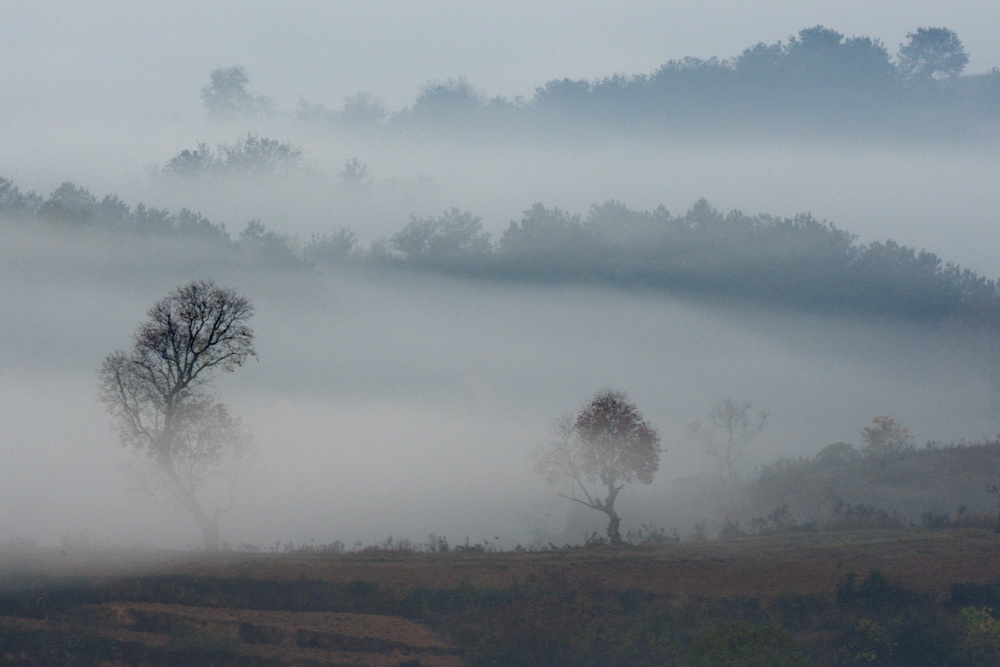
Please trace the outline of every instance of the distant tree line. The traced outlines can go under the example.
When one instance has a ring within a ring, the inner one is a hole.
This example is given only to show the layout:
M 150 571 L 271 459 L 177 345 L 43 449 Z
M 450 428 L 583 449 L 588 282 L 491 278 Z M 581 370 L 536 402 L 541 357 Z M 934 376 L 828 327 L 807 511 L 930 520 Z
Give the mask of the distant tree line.
M 31 191 L 23 192 L 10 180 L 0 177 L 0 216 L 12 222 L 26 223 L 35 222 L 55 229 L 78 230 L 101 230 L 112 234 L 142 236 L 176 236 L 223 243 L 231 241 L 225 226 L 214 224 L 204 217 L 185 208 L 175 214 L 140 203 L 133 208 L 112 193 L 99 199 L 86 189 L 68 181 L 63 183 L 46 198 Z
M 353 231 L 346 227 L 299 242 L 252 219 L 235 237 L 223 226 L 187 209 L 174 213 L 140 204 L 132 208 L 114 194 L 98 199 L 86 189 L 66 181 L 46 197 L 20 190 L 9 180 L 0 178 L 0 216 L 16 224 L 91 231 L 129 238 L 164 237 L 189 239 L 210 247 L 221 257 L 290 270 L 308 270 L 347 264 L 458 275 L 473 279 L 547 283 L 589 283 L 662 290 L 711 299 L 767 304 L 839 315 L 859 315 L 955 326 L 957 330 L 985 332 L 992 341 L 1000 321 L 1000 289 L 997 282 L 943 260 L 931 252 L 911 248 L 889 240 L 860 244 L 855 235 L 808 214 L 785 218 L 732 211 L 724 215 L 702 198 L 683 214 L 675 216 L 664 208 L 638 212 L 615 200 L 592 206 L 586 216 L 535 203 L 493 241 L 479 217 L 454 207 L 437 216 L 412 217 L 398 232 L 362 248 Z
M 662 207 L 652 211 L 635 211 L 616 201 L 592 206 L 586 217 L 536 203 L 506 229 L 496 243 L 491 244 L 480 219 L 454 208 L 434 218 L 413 218 L 405 228 L 374 248 L 368 260 L 416 268 L 523 281 L 589 282 L 662 289 L 723 299 L 738 299 L 841 314 L 862 314 L 934 322 L 961 321 L 982 326 L 999 321 L 1000 293 L 996 282 L 943 260 L 933 253 L 904 246 L 890 240 L 860 244 L 855 235 L 805 213 L 789 218 L 733 211 L 724 215 L 702 198 L 682 215 L 672 215 Z
M 942 27 L 922 27 L 907 35 L 894 57 L 880 40 L 863 36 L 848 36 L 818 24 L 771 45 L 761 42 L 728 59 L 687 57 L 668 61 L 652 73 L 614 76 L 598 79 L 555 79 L 538 86 L 530 98 L 488 97 L 462 77 L 427 83 L 410 106 L 391 113 L 378 98 L 367 91 L 348 98 L 339 110 L 301 100 L 295 113 L 302 120 L 360 127 L 447 128 L 452 135 L 497 130 L 537 129 L 552 132 L 582 124 L 644 134 L 697 134 L 704 131 L 728 134 L 764 134 L 794 132 L 877 135 L 901 138 L 930 134 L 948 136 L 985 127 L 1000 116 L 1000 70 L 994 68 L 986 74 L 962 76 L 969 57 L 956 32 Z M 246 92 L 247 76 L 240 66 L 216 70 L 201 94 L 211 117 L 228 118 L 275 113 L 271 100 Z

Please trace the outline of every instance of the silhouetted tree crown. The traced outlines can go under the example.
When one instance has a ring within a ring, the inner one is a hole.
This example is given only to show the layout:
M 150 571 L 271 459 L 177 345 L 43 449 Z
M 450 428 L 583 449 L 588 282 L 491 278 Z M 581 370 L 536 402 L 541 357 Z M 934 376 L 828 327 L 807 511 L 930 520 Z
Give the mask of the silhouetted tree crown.
M 210 82 L 201 90 L 201 97 L 210 116 L 222 120 L 229 120 L 273 111 L 273 102 L 269 97 L 252 95 L 246 88 L 249 80 L 244 68 L 239 66 L 219 68 L 210 73 Z
M 119 350 L 107 356 L 99 372 L 99 396 L 117 427 L 121 444 L 143 454 L 153 465 L 172 498 L 199 522 L 207 550 L 216 551 L 219 546 L 218 520 L 228 508 L 217 508 L 215 512 L 206 511 L 195 495 L 210 470 L 229 455 L 238 455 L 248 440 L 236 417 L 208 391 L 216 374 L 234 370 L 255 354 L 252 329 L 247 324 L 254 311 L 250 302 L 232 289 L 216 287 L 213 282 L 198 281 L 179 286 L 148 310 L 148 319 L 138 327 L 130 350 Z
M 482 219 L 467 212 L 452 208 L 437 217 L 419 218 L 413 217 L 403 229 L 390 238 L 389 244 L 403 260 L 418 265 L 435 265 L 445 268 L 455 266 L 480 267 L 492 252 L 488 233 L 482 229 Z
M 603 513 L 608 517 L 607 536 L 612 545 L 622 544 L 620 529 L 621 518 L 614 507 L 620 491 L 629 483 L 650 484 L 659 466 L 661 450 L 659 434 L 649 425 L 623 391 L 604 390 L 597 393 L 590 403 L 575 416 L 564 415 L 553 426 L 553 436 L 547 445 L 536 453 L 536 471 L 553 484 L 561 484 L 567 487 L 560 496 Z
M 574 425 L 574 432 L 583 445 L 579 462 L 582 474 L 589 480 L 614 485 L 636 482 L 649 485 L 658 469 L 661 449 L 659 435 L 645 420 L 624 392 L 605 390 L 597 393 L 592 400 L 577 416 Z
M 909 431 L 893 418 L 888 416 L 880 416 L 874 418 L 870 424 L 862 429 L 861 437 L 863 445 L 862 452 L 865 456 L 876 458 L 887 458 L 913 449 L 914 447 Z
M 952 78 L 961 74 L 969 60 L 961 40 L 955 32 L 947 28 L 921 27 L 916 32 L 907 34 L 907 42 L 900 45 L 898 57 L 899 69 L 905 78 L 925 84 L 937 79 Z

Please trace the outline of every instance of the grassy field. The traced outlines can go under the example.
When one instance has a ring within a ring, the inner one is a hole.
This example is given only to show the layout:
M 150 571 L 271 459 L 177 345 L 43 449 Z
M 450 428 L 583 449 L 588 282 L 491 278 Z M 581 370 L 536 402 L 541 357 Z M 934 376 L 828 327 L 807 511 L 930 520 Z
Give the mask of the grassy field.
M 1000 604 L 1000 535 L 990 529 L 910 529 L 796 533 L 618 549 L 568 549 L 522 553 L 475 551 L 429 553 L 395 550 L 334 554 L 282 553 L 278 554 L 62 551 L 12 545 L 3 548 L 0 574 L 0 663 L 19 665 L 86 664 L 103 665 L 209 664 L 216 665 L 434 665 L 727 664 L 717 649 L 763 651 L 768 664 L 984 664 L 976 656 L 1000 641 L 1000 626 L 987 609 Z

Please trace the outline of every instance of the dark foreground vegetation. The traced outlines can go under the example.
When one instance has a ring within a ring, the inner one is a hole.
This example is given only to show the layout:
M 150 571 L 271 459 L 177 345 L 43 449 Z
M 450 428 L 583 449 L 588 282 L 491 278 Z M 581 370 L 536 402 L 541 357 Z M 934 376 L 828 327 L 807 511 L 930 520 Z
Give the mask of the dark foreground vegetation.
M 342 554 L 233 554 L 210 558 L 165 554 L 108 554 L 20 552 L 8 546 L 0 590 L 0 654 L 5 664 L 436 665 L 990 665 L 1000 649 L 1000 566 L 994 556 L 1000 538 L 990 529 L 911 530 L 792 534 L 646 547 L 560 549 L 537 553 L 458 551 L 427 553 L 381 550 Z M 115 575 L 115 559 L 127 564 Z
M 761 507 L 782 498 L 785 504 L 743 523 L 728 519 L 715 540 L 698 531 L 682 540 L 676 532 L 646 526 L 626 533 L 625 545 L 614 547 L 594 533 L 581 545 L 518 546 L 506 551 L 494 542 L 453 544 L 432 533 L 423 544 L 390 538 L 373 545 L 276 543 L 267 549 L 245 543 L 211 555 L 170 552 L 103 551 L 86 544 L 65 543 L 60 551 L 13 543 L 0 548 L 0 660 L 11 665 L 118 664 L 465 666 L 742 665 L 888 666 L 993 665 L 1000 649 L 1000 561 L 1000 528 L 986 481 L 995 479 L 1000 453 L 999 442 L 914 447 L 902 428 L 893 427 L 859 448 L 835 442 L 813 456 L 777 461 L 743 484 L 728 480 L 731 500 Z M 827 515 L 798 518 L 794 512 L 828 498 L 836 497 Z M 973 497 L 980 499 L 977 509 L 960 506 L 956 513 L 922 510 Z

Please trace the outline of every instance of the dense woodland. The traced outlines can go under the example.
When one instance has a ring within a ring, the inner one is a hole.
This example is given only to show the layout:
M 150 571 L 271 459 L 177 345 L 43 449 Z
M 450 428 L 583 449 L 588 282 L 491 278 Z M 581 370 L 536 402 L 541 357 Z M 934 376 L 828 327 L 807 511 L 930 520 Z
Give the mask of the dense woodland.
M 934 254 L 887 240 L 861 244 L 851 232 L 807 214 L 788 218 L 719 211 L 702 199 L 681 215 L 663 209 L 633 210 L 617 200 L 594 204 L 585 215 L 534 203 L 497 238 L 491 238 L 478 215 L 456 208 L 398 223 L 399 231 L 362 249 L 348 227 L 300 243 L 252 219 L 238 235 L 186 208 L 177 213 L 128 203 L 112 193 L 101 198 L 68 181 L 47 196 L 20 191 L 15 183 L 0 178 L 0 216 L 24 223 L 86 229 L 130 237 L 167 236 L 198 239 L 227 261 L 250 261 L 299 270 L 348 263 L 444 272 L 491 280 L 595 282 L 810 309 L 829 313 L 898 318 L 937 324 L 963 324 L 978 332 L 995 327 L 1000 312 L 997 282 L 943 260 Z M 358 93 L 337 112 L 302 101 L 295 116 L 301 120 L 383 128 L 434 125 L 482 130 L 492 122 L 523 132 L 538 123 L 567 128 L 580 121 L 659 132 L 723 132 L 768 128 L 781 132 L 830 132 L 839 137 L 894 128 L 904 134 L 932 132 L 946 138 L 992 131 L 1000 117 L 1000 71 L 963 77 L 968 57 L 957 34 L 945 28 L 917 28 L 892 56 L 880 39 L 846 35 L 816 25 L 775 44 L 756 43 L 732 59 L 672 59 L 653 73 L 590 81 L 554 80 L 539 86 L 530 100 L 487 99 L 463 79 L 428 84 L 412 105 L 390 114 L 372 94 Z M 182 150 L 154 171 L 162 179 L 259 179 L 310 174 L 301 149 L 276 139 L 249 134 L 235 142 Z M 281 114 L 270 98 L 247 91 L 249 80 L 242 67 L 216 69 L 201 93 L 207 112 L 215 118 L 237 122 Z M 339 175 L 344 186 L 362 188 L 368 184 L 367 165 L 354 157 Z
M 791 218 L 718 211 L 702 198 L 677 216 L 662 208 L 638 212 L 615 200 L 593 205 L 585 216 L 534 203 L 495 240 L 484 230 L 482 218 L 456 208 L 428 218 L 411 217 L 397 233 L 360 248 L 353 231 L 345 228 L 299 243 L 253 219 L 238 235 L 186 208 L 176 213 L 139 204 L 133 207 L 111 193 L 100 198 L 67 181 L 46 197 L 19 189 L 13 182 L 0 178 L 0 215 L 16 228 L 37 227 L 122 238 L 183 238 L 201 243 L 222 262 L 249 263 L 277 269 L 307 271 L 349 265 L 446 273 L 475 279 L 532 282 L 602 283 L 632 288 L 656 289 L 713 299 L 746 301 L 842 315 L 903 319 L 982 332 L 992 330 L 1000 317 L 1000 292 L 996 281 L 944 261 L 932 252 L 911 248 L 889 240 L 861 244 L 852 233 L 805 213 Z
M 903 141 L 993 135 L 1000 117 L 1000 72 L 995 68 L 984 74 L 962 75 L 969 58 L 958 35 L 947 28 L 917 28 L 893 55 L 878 38 L 846 35 L 817 24 L 774 44 L 753 44 L 734 57 L 701 59 L 692 57 L 669 60 L 653 72 L 589 80 L 555 79 L 538 86 L 530 98 L 489 97 L 463 77 L 428 83 L 410 106 L 390 112 L 376 96 L 364 92 L 348 98 L 339 110 L 301 99 L 294 115 L 304 121 L 354 127 L 447 130 L 448 134 L 470 137 L 483 132 L 506 132 L 536 129 L 559 135 L 574 135 L 583 128 L 655 136 L 748 136 L 790 134 L 838 137 L 855 136 Z M 248 76 L 241 67 L 216 70 L 202 96 L 212 115 L 222 118 L 278 114 L 271 98 L 247 91 Z

